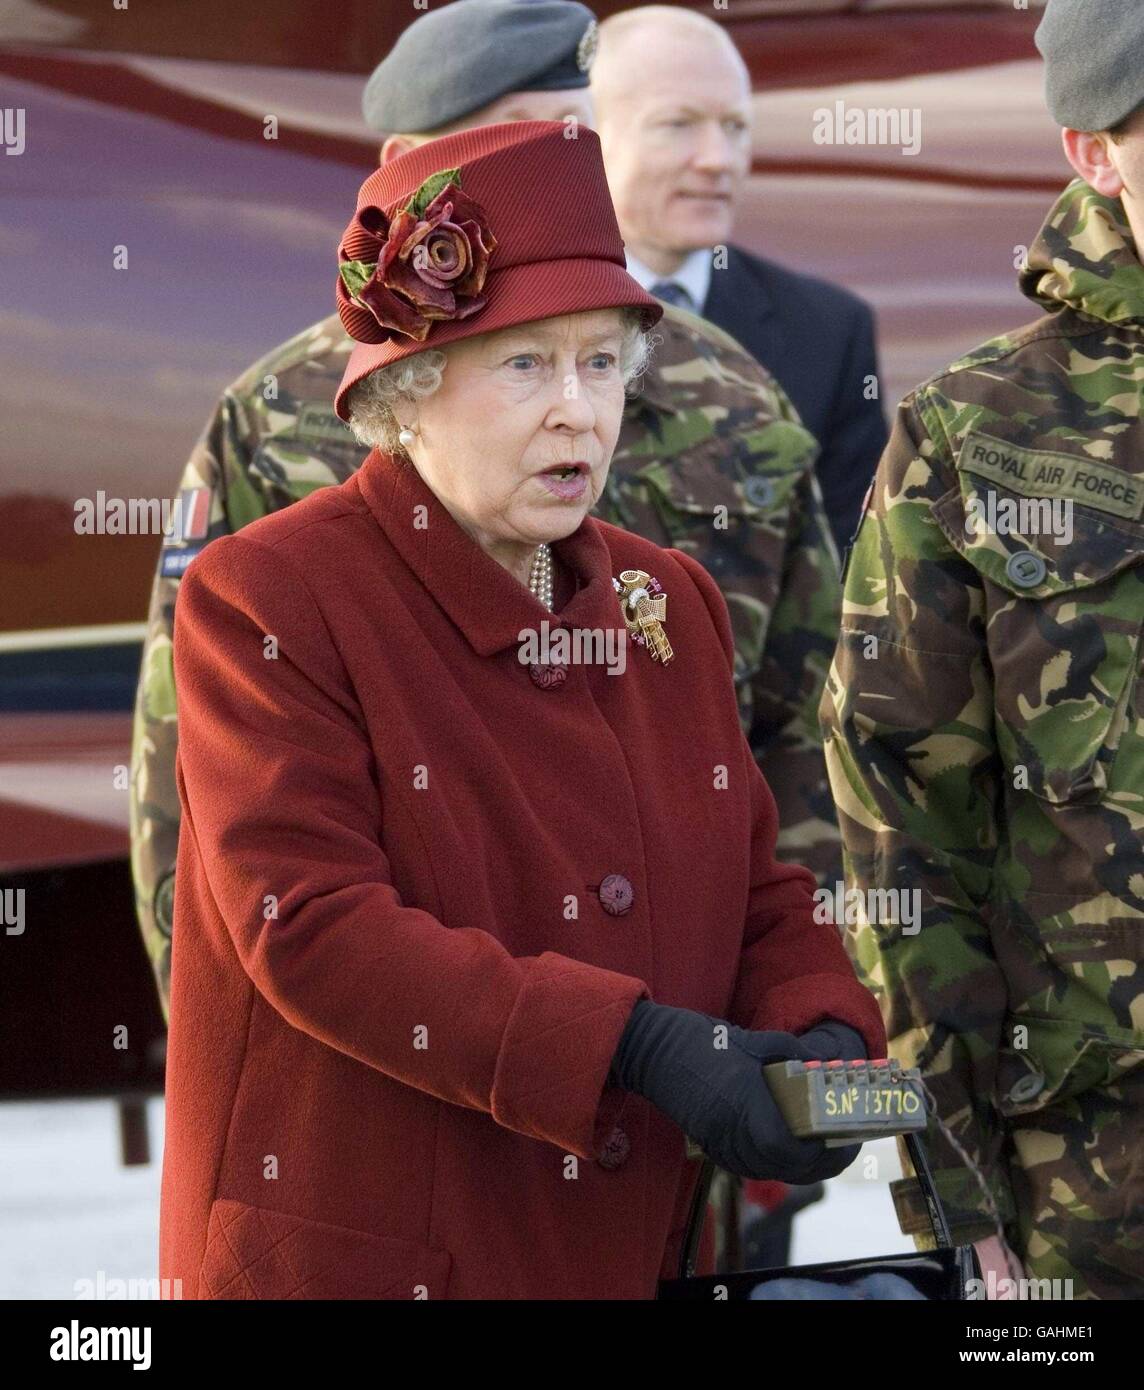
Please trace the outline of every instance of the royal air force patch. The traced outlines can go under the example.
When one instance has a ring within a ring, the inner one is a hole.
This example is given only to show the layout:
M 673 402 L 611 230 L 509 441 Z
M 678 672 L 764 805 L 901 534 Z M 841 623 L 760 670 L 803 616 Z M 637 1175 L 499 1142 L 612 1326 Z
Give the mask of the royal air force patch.
M 176 500 L 168 529 L 164 534 L 160 571 L 162 577 L 179 578 L 197 554 L 202 550 L 208 536 L 213 496 L 213 488 L 201 487 L 182 490 Z

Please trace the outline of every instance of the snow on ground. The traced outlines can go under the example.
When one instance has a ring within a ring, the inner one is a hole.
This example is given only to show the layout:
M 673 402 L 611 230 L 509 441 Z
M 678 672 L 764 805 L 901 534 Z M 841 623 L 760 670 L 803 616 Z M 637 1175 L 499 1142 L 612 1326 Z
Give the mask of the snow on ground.
M 902 1175 L 894 1138 L 884 1138 L 865 1144 L 856 1162 L 826 1186 L 826 1198 L 800 1211 L 794 1221 L 790 1263 L 803 1264 L 914 1251 L 914 1242 L 900 1232 L 888 1185 Z
M 0 1104 L 0 1299 L 76 1299 L 78 1280 L 120 1279 L 149 1280 L 157 1278 L 159 1193 L 164 1104 L 157 1098 L 147 1104 L 152 1161 L 146 1165 L 123 1167 L 120 1156 L 118 1115 L 114 1103 L 100 1100 Z
M 163 1103 L 159 1098 L 147 1103 L 152 1162 L 125 1168 L 120 1159 L 117 1108 L 108 1100 L 0 1104 L 0 1299 L 75 1299 L 88 1280 L 93 1288 L 112 1279 L 146 1282 L 157 1278 L 158 1216 L 163 1131 Z M 827 1186 L 827 1198 L 803 1211 L 795 1220 L 792 1262 L 799 1264 L 913 1249 L 912 1242 L 898 1232 L 887 1183 L 901 1174 L 893 1139 L 867 1144 L 855 1165 Z

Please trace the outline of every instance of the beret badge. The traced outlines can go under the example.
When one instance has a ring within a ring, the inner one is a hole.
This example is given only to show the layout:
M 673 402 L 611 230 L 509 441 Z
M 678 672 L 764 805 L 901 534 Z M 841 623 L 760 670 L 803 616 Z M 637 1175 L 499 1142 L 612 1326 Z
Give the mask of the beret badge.
M 438 171 L 425 180 L 404 206 L 396 205 L 386 211 L 373 205 L 362 208 L 356 221 L 377 249 L 374 259 L 341 259 L 338 272 L 347 297 L 371 313 L 375 336 L 353 335 L 361 341 L 379 343 L 400 335 L 424 342 L 434 321 L 454 321 L 470 317 L 486 304 L 483 292 L 490 257 L 497 245 L 482 207 L 461 190 L 460 168 Z

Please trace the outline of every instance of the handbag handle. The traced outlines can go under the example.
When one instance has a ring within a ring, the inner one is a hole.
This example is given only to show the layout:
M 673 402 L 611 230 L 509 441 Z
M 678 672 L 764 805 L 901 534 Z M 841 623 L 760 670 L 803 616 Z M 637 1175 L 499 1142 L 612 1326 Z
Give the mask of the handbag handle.
M 679 1263 L 678 1277 L 682 1279 L 694 1278 L 710 1189 L 716 1166 L 710 1158 L 704 1158 L 690 1207 L 687 1226 Z M 952 1241 L 946 1217 L 931 1172 L 920 1135 L 914 1131 L 903 1136 L 924 1197 L 933 1235 L 938 1249 L 952 1247 Z
M 953 1243 L 945 1214 L 933 1179 L 920 1134 L 912 1131 L 904 1136 L 907 1151 L 916 1174 L 925 1200 L 932 1231 L 937 1248 L 951 1248 Z
M 713 1161 L 705 1156 L 693 1195 L 680 1260 L 678 1278 L 687 1279 L 694 1277 L 703 1225 L 707 1207 L 709 1193 L 716 1166 Z

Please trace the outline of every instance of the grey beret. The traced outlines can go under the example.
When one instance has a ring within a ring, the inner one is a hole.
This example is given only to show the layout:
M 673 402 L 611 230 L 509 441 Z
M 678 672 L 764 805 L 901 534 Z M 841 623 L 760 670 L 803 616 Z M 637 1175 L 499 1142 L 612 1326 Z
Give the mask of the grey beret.
M 480 109 L 502 96 L 521 91 L 586 88 L 597 35 L 594 12 L 573 0 L 456 0 L 444 7 L 418 16 L 403 32 L 395 45 L 369 78 L 361 103 L 366 124 L 379 133 L 430 132 Z
M 1050 113 L 1060 126 L 1088 132 L 1106 130 L 1118 124 L 1144 101 L 1144 2 L 1140 0 L 1049 0 L 1034 38 L 1045 61 L 1046 100 Z

